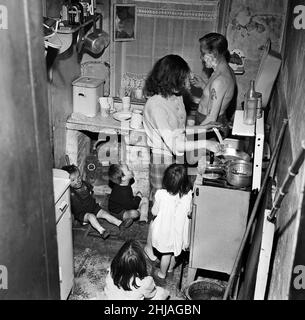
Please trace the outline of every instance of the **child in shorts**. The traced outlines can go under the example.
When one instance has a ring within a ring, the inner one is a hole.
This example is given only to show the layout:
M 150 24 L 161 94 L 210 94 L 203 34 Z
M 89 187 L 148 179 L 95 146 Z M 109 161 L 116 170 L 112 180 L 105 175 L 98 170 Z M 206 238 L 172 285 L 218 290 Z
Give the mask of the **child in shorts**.
M 107 220 L 108 222 L 117 226 L 122 230 L 129 227 L 133 223 L 133 219 L 127 218 L 123 220 L 119 219 L 102 209 L 93 196 L 93 186 L 87 182 L 81 179 L 80 171 L 77 166 L 73 165 L 63 166 L 62 170 L 68 171 L 70 180 L 71 210 L 76 220 L 78 220 L 81 224 L 85 224 L 90 223 L 93 228 L 98 231 L 102 239 L 106 240 L 105 239 L 109 237 L 110 233 L 102 227 L 97 219 L 100 218 Z

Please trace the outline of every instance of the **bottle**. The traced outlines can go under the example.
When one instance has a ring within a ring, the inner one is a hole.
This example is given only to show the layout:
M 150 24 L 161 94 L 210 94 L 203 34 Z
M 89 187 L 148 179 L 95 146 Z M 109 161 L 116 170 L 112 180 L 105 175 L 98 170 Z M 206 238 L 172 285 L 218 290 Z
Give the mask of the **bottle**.
M 252 80 L 250 82 L 250 86 L 245 96 L 244 107 L 243 122 L 248 125 L 252 125 L 254 124 L 256 120 L 257 108 L 257 98 L 255 92 L 255 82 L 256 81 Z

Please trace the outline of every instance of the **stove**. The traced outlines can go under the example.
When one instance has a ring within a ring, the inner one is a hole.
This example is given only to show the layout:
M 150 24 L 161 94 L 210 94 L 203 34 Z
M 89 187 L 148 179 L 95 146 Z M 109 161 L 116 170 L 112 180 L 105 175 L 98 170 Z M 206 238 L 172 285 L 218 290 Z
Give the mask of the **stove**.
M 214 187 L 231 189 L 236 190 L 246 191 L 250 191 L 251 190 L 251 186 L 249 187 L 239 187 L 231 185 L 227 182 L 225 175 L 221 175 L 221 176 L 215 179 L 204 178 L 203 176 L 202 181 L 202 185 Z

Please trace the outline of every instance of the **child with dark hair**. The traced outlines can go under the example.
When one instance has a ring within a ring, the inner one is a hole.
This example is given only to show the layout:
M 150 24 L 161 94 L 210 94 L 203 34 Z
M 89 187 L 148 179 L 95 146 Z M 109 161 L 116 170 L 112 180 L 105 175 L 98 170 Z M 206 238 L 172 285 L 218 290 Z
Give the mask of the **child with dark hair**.
M 161 287 L 156 286 L 152 277 L 148 275 L 146 260 L 141 246 L 139 242 L 134 240 L 128 240 L 123 245 L 113 259 L 105 281 L 106 282 L 104 292 L 108 300 L 141 300 L 145 299 L 164 300 L 169 297 L 169 292 Z
M 123 221 L 113 216 L 101 208 L 99 204 L 96 201 L 93 196 L 93 186 L 85 181 L 81 180 L 80 172 L 77 166 L 73 165 L 69 165 L 61 168 L 69 173 L 70 181 L 71 209 L 72 213 L 76 219 L 82 224 L 90 223 L 93 228 L 97 230 L 103 240 L 109 237 L 110 233 L 101 226 L 97 218 L 101 218 L 107 220 L 108 222 L 117 226 L 122 230 L 129 227 L 133 223 L 133 219 L 126 219 Z
M 171 164 L 165 171 L 163 179 L 163 188 L 156 191 L 154 204 L 152 208 L 152 213 L 155 218 L 152 224 L 152 246 L 161 253 L 160 270 L 156 269 L 153 276 L 157 284 L 165 286 L 167 273 L 172 273 L 175 266 L 176 257 L 180 255 L 181 251 L 187 249 L 189 244 L 189 218 L 188 216 L 191 211 L 192 203 L 192 195 L 191 186 L 187 174 L 187 170 L 185 166 L 180 164 Z
M 111 182 L 110 185 L 112 189 L 111 193 L 109 198 L 108 209 L 111 213 L 116 214 L 120 219 L 124 219 L 131 218 L 135 220 L 139 218 L 140 222 L 146 223 L 148 219 L 148 208 L 149 202 L 147 198 L 143 196 L 139 190 L 134 197 L 133 192 L 131 185 L 134 183 L 134 175 L 133 173 L 126 164 L 112 164 L 109 168 L 108 175 Z

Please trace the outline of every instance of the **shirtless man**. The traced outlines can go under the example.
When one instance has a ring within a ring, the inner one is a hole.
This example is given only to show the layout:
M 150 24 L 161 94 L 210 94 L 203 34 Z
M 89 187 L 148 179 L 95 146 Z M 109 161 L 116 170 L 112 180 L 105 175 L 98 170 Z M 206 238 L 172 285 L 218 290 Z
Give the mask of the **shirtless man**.
M 221 131 L 225 137 L 228 133 L 226 111 L 229 106 L 231 101 L 234 96 L 236 85 L 236 81 L 234 73 L 228 64 L 227 59 L 229 54 L 228 49 L 228 43 L 225 37 L 217 33 L 210 33 L 199 39 L 200 43 L 200 58 L 207 68 L 212 68 L 213 72 L 210 78 L 205 80 L 195 75 L 191 80 L 191 84 L 196 87 L 201 87 L 203 90 L 203 94 L 200 100 L 196 120 L 196 124 L 205 125 L 212 122 L 218 122 L 224 130 Z

